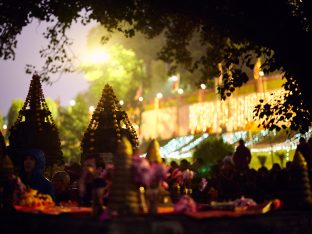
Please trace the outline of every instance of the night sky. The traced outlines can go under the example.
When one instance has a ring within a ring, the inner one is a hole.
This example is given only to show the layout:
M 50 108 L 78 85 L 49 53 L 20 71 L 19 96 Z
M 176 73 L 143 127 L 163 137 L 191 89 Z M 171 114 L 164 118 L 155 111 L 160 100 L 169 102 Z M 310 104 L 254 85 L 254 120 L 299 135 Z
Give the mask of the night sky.
M 0 60 L 0 95 L 1 99 L 0 104 L 0 111 L 4 117 L 6 115 L 13 99 L 18 98 L 25 99 L 27 94 L 31 78 L 31 75 L 25 73 L 25 68 L 26 64 L 31 64 L 40 67 L 43 63 L 38 51 L 45 46 L 47 42 L 42 35 L 46 25 L 45 25 L 36 21 L 23 29 L 22 34 L 18 37 L 18 41 L 15 60 Z M 83 74 L 74 73 L 72 74 L 56 74 L 51 76 L 51 80 L 56 82 L 52 85 L 43 84 L 43 89 L 45 97 L 49 97 L 53 99 L 61 98 L 61 105 L 67 106 L 69 104 L 69 100 L 75 97 L 78 92 L 87 89 L 89 83 L 83 78 Z M 72 49 L 75 56 L 79 57 L 86 51 L 86 36 L 88 32 L 95 24 L 92 24 L 85 26 L 74 24 L 71 28 L 68 35 L 74 42 Z M 76 60 L 75 64 L 79 64 L 79 60 Z

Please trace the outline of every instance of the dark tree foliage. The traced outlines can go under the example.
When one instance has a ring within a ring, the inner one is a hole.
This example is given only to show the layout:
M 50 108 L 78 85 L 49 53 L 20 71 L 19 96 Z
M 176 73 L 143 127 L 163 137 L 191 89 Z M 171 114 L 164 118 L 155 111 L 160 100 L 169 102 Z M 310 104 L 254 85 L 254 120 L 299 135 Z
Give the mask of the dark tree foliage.
M 53 23 L 46 31 L 44 35 L 50 42 L 49 46 L 40 52 L 46 62 L 41 73 L 48 81 L 48 74 L 62 70 L 68 72 L 72 70 L 68 48 L 71 42 L 66 35 L 66 31 L 74 21 L 86 24 L 92 20 L 99 22 L 110 31 L 121 31 L 129 38 L 139 31 L 150 39 L 162 33 L 166 36 L 166 45 L 159 50 L 159 58 L 171 64 L 171 71 L 181 64 L 191 71 L 198 70 L 202 72 L 203 81 L 218 76 L 221 69 L 223 76 L 223 81 L 219 88 L 220 93 L 223 100 L 237 88 L 242 86 L 249 79 L 243 68 L 248 67 L 252 68 L 255 55 L 263 59 L 262 70 L 266 73 L 277 71 L 281 72 L 286 80 L 284 88 L 290 91 L 282 102 L 270 103 L 259 103 L 255 110 L 256 115 L 266 118 L 263 122 L 264 126 L 271 129 L 279 129 L 277 122 L 287 120 L 291 121 L 291 129 L 305 132 L 311 124 L 312 102 L 310 95 L 310 57 L 312 53 L 311 23 L 312 19 L 312 2 L 308 0 L 264 0 L 256 2 L 248 0 L 210 0 L 206 1 L 198 0 L 172 0 L 168 1 L 132 0 L 113 1 L 109 0 L 26 0 L 22 1 L 10 0 L 1 0 L 0 5 L 0 57 L 6 59 L 13 59 L 17 41 L 16 36 L 21 32 L 22 28 L 35 19 Z M 195 34 L 198 42 L 202 49 L 202 53 L 194 55 L 190 49 Z M 29 67 L 28 72 L 34 71 L 34 67 Z M 217 68 L 220 63 L 223 69 Z
M 193 155 L 194 160 L 199 158 L 203 160 L 204 164 L 209 165 L 213 165 L 223 160 L 225 156 L 230 155 L 232 155 L 234 151 L 234 147 L 233 146 L 225 142 L 220 138 L 221 139 L 210 137 L 200 143 L 196 148 Z

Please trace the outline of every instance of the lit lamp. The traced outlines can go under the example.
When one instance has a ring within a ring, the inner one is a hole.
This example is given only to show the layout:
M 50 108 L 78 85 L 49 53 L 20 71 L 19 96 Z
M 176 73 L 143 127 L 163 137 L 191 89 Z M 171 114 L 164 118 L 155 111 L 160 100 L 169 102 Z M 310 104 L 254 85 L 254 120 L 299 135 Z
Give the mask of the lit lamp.
M 159 91 L 156 95 L 157 100 L 158 99 L 161 99 L 163 96 L 164 95 L 160 92 Z
M 139 104 L 139 122 L 138 129 L 139 135 L 141 135 L 141 131 L 142 119 L 143 103 L 144 98 L 141 96 L 138 98 Z
M 72 98 L 69 102 L 70 106 L 75 106 L 76 105 L 76 101 L 73 99 Z
M 93 114 L 95 110 L 95 107 L 93 106 L 89 106 L 89 118 L 91 119 Z
M 198 91 L 198 102 L 202 102 L 204 99 L 204 91 L 207 87 L 206 86 L 203 82 L 200 86 L 200 89 Z
M 265 94 L 264 81 L 264 73 L 261 69 L 259 72 L 259 84 L 261 85 L 258 85 L 262 88 L 259 88 L 259 92 L 262 92 L 263 94 L 263 98 L 265 98 Z
M 105 63 L 109 61 L 111 57 L 109 53 L 105 50 L 102 47 L 101 49 L 97 48 L 95 51 L 87 55 L 83 60 L 84 61 L 83 63 L 88 65 L 93 64 L 101 64 Z
M 155 97 L 154 102 L 155 120 L 155 125 L 154 134 L 154 138 L 156 138 L 158 134 L 157 131 L 158 133 L 158 115 L 159 105 L 159 101 L 163 96 L 164 95 L 160 92 L 159 91 L 156 95 L 156 99 Z

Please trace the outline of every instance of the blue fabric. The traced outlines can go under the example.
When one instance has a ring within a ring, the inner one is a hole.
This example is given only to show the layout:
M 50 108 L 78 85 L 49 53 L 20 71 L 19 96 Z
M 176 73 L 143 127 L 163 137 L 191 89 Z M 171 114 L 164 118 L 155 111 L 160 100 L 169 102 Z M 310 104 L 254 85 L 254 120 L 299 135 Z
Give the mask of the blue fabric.
M 34 157 L 36 161 L 36 165 L 35 168 L 31 174 L 30 179 L 28 180 L 23 166 L 21 167 L 21 171 L 20 175 L 21 179 L 24 183 L 30 187 L 39 191 L 40 193 L 47 194 L 51 195 L 53 198 L 53 190 L 51 182 L 48 180 L 43 176 L 45 165 L 45 157 L 43 151 L 42 151 L 38 149 L 28 149 L 23 153 L 23 157 L 29 156 L 30 155 Z

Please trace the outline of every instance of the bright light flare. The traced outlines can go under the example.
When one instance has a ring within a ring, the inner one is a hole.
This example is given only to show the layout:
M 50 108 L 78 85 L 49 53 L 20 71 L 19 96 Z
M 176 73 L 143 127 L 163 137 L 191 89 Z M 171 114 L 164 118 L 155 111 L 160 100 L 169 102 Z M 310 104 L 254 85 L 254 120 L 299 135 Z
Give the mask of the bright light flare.
M 172 75 L 174 76 L 169 77 L 169 81 L 176 82 L 174 81 L 178 81 L 178 79 L 179 79 L 177 75 Z
M 204 84 L 202 84 L 200 85 L 201 89 L 206 89 L 206 85 Z
M 141 95 L 138 99 L 141 103 L 144 99 Z
M 95 111 L 95 107 L 94 106 L 90 106 L 89 108 L 89 112 L 93 113 Z
M 156 94 L 156 98 L 159 99 L 161 99 L 163 96 L 164 95 L 160 92 Z
M 178 89 L 178 94 L 183 94 L 184 92 L 185 91 L 181 88 Z
M 75 106 L 76 105 L 76 101 L 72 99 L 72 100 L 69 101 L 70 106 Z
M 6 124 L 2 124 L 4 125 L 2 126 L 5 131 L 7 129 L 7 125 Z
M 259 76 L 262 77 L 264 76 L 264 72 L 263 71 L 259 71 Z
M 124 101 L 122 100 L 120 100 L 119 103 L 121 106 L 124 105 Z
M 106 51 L 102 49 L 98 49 L 92 53 L 87 55 L 84 60 L 84 63 L 87 64 L 101 64 L 105 63 L 109 61 L 111 57 L 110 54 Z

